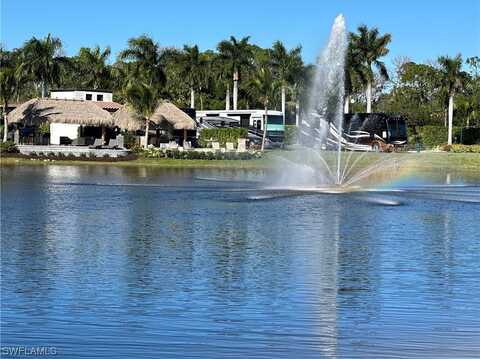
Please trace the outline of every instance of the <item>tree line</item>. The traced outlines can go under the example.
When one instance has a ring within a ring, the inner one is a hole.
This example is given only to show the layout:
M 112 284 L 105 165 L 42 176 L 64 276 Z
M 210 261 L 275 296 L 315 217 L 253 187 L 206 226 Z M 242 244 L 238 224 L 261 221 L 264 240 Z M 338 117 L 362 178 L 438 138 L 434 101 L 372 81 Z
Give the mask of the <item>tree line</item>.
M 259 108 L 281 109 L 290 122 L 306 107 L 308 89 L 316 66 L 304 62 L 301 56 L 301 45 L 288 50 L 281 41 L 274 42 L 270 48 L 263 48 L 252 43 L 249 36 L 238 39 L 233 36 L 218 43 L 215 50 L 200 51 L 197 45 L 180 48 L 165 48 L 146 34 L 129 40 L 127 48 L 121 51 L 113 62 L 110 48 L 82 47 L 75 56 L 65 56 L 61 40 L 49 34 L 44 38 L 30 38 L 21 48 L 10 50 L 0 49 L 0 96 L 3 108 L 8 108 L 8 103 L 19 102 L 38 96 L 46 97 L 50 88 L 84 88 L 113 90 L 115 100 L 121 103 L 130 103 L 138 112 L 148 119 L 160 98 L 170 100 L 179 106 L 201 109 L 232 109 Z M 361 26 L 354 32 L 350 33 L 345 72 L 345 111 L 366 112 L 376 111 L 398 113 L 407 117 L 410 124 L 419 125 L 431 124 L 452 126 L 454 118 L 456 125 L 465 126 L 480 125 L 480 59 L 476 57 L 467 58 L 465 63 L 460 55 L 453 58 L 444 56 L 428 63 L 415 63 L 405 57 L 395 59 L 394 68 L 389 71 L 383 60 L 393 37 L 389 34 L 381 34 L 378 29 Z

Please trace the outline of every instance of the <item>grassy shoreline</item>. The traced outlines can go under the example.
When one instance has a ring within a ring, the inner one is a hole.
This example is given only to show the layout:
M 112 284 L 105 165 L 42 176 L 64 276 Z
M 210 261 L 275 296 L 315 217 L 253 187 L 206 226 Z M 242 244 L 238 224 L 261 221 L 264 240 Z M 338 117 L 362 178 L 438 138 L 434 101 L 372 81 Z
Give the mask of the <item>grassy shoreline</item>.
M 281 152 L 274 151 L 265 155 L 264 158 L 251 160 L 195 160 L 173 159 L 155 159 L 139 158 L 134 160 L 111 162 L 101 161 L 61 160 L 47 161 L 35 159 L 23 158 L 4 156 L 0 157 L 0 166 L 17 165 L 79 165 L 102 166 L 134 167 L 143 166 L 163 168 L 187 168 L 238 169 L 266 170 L 274 167 L 274 162 L 273 158 L 276 156 L 283 156 L 288 159 L 290 155 L 289 151 Z M 427 170 L 445 169 L 480 172 L 480 154 L 468 153 L 452 153 L 425 152 L 421 153 L 401 153 L 390 155 L 402 162 L 402 166 L 412 169 Z M 373 163 L 390 154 L 366 153 L 361 161 L 365 164 Z M 355 154 L 356 157 L 362 154 Z

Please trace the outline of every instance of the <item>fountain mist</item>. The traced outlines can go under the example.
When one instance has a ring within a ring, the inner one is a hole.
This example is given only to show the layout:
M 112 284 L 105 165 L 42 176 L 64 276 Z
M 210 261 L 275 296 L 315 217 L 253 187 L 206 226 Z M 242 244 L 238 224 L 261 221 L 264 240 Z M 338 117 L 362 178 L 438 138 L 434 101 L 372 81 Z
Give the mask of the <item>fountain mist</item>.
M 349 148 L 348 143 L 343 133 L 343 116 L 345 89 L 344 83 L 345 77 L 346 54 L 348 46 L 347 32 L 343 15 L 338 15 L 334 21 L 328 41 L 325 47 L 317 58 L 314 77 L 311 82 L 307 108 L 302 117 L 298 133 L 298 140 L 303 149 L 295 153 L 289 153 L 289 159 L 279 157 L 281 173 L 277 178 L 280 186 L 297 187 L 339 186 L 344 187 L 355 185 L 373 173 L 383 170 L 392 165 L 396 165 L 397 161 L 390 156 L 378 156 L 377 160 L 362 169 L 362 161 L 366 153 L 356 153 L 352 150 L 346 155 L 346 159 L 342 163 L 342 156 Z M 369 161 L 376 158 L 372 156 Z
M 344 87 L 345 59 L 348 43 L 344 17 L 340 14 L 335 19 L 327 45 L 323 50 L 317 59 L 315 76 L 310 93 L 307 115 L 302 120 L 300 132 L 300 136 L 302 144 L 323 148 L 328 144 L 330 128 L 329 124 L 333 124 L 341 135 L 343 127 L 343 103 L 345 91 Z M 341 179 L 341 136 L 337 135 L 337 152 L 335 177 L 335 182 L 340 185 Z

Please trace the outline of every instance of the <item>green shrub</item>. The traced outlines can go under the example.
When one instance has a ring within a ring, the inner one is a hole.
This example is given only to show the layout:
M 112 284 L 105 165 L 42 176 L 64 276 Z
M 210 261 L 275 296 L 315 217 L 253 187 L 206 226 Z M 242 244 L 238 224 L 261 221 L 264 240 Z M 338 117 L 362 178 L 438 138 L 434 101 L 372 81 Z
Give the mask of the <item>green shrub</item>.
M 245 128 L 219 128 L 217 129 L 203 129 L 200 134 L 199 143 L 201 147 L 207 147 L 207 144 L 211 141 L 219 142 L 221 146 L 225 146 L 226 142 L 232 142 L 236 147 L 239 138 L 246 138 L 248 134 L 248 130 Z
M 451 145 L 445 145 L 440 148 L 444 151 L 455 153 L 480 153 L 480 145 L 470 145 L 458 144 L 455 144 Z
M 295 143 L 297 138 L 298 130 L 297 126 L 293 125 L 286 125 L 285 127 L 284 140 L 284 144 L 287 145 L 291 145 Z
M 44 122 L 40 124 L 39 123 L 38 130 L 39 134 L 42 135 L 42 136 L 50 133 L 50 124 L 48 122 Z
M 440 126 L 422 126 L 416 128 L 418 136 L 418 139 L 423 146 L 427 148 L 432 148 L 446 143 L 447 141 L 448 131 L 446 127 Z
M 417 126 L 416 128 L 418 139 L 425 148 L 433 148 L 447 143 L 448 137 L 448 128 L 443 126 Z M 480 128 L 471 128 L 453 127 L 453 143 L 469 145 L 480 144 Z M 409 138 L 409 143 L 416 143 L 414 133 L 410 130 L 408 134 Z
M 130 132 L 126 131 L 125 130 L 122 134 L 124 137 L 124 146 L 128 149 L 132 150 L 133 153 L 134 151 L 134 149 L 138 147 L 140 147 L 135 136 L 135 135 Z
M 13 141 L 5 141 L 7 142 L 2 142 L 0 146 L 0 153 L 18 153 L 19 151 L 16 145 Z
M 471 127 L 467 128 L 458 128 L 456 132 L 454 132 L 455 136 L 458 140 L 457 142 L 466 145 L 471 145 L 480 144 L 480 128 L 476 127 Z

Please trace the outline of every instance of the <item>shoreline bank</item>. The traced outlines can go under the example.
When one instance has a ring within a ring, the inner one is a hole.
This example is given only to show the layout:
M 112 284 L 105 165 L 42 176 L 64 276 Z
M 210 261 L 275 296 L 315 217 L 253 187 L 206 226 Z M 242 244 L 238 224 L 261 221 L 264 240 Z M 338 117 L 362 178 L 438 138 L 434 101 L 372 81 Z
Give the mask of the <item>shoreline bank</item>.
M 275 158 L 282 156 L 289 160 L 290 152 L 274 152 L 266 153 L 264 157 L 260 159 L 244 160 L 201 160 L 173 159 L 165 158 L 157 159 L 139 158 L 131 160 L 121 161 L 92 161 L 60 159 L 50 160 L 28 158 L 5 155 L 0 156 L 0 166 L 19 165 L 77 165 L 135 167 L 140 166 L 170 168 L 187 168 L 238 169 L 266 170 L 275 168 Z M 410 169 L 426 170 L 445 169 L 478 172 L 480 176 L 480 154 L 468 153 L 450 153 L 425 152 L 421 153 L 395 153 L 392 158 L 402 161 L 402 167 L 406 167 Z M 388 154 L 369 153 L 364 155 L 362 162 L 365 164 L 372 164 L 382 158 L 387 158 Z M 362 154 L 354 154 L 359 156 Z

